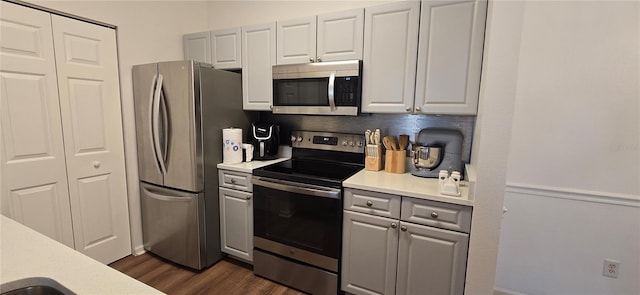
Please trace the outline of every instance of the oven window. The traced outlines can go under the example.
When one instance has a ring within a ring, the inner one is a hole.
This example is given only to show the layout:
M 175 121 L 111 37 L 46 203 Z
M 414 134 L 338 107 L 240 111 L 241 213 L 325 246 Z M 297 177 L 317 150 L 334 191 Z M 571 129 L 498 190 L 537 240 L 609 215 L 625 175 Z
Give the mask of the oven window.
M 339 257 L 341 238 L 341 200 L 293 193 L 254 185 L 254 235 L 266 239 L 290 246 L 335 258 Z

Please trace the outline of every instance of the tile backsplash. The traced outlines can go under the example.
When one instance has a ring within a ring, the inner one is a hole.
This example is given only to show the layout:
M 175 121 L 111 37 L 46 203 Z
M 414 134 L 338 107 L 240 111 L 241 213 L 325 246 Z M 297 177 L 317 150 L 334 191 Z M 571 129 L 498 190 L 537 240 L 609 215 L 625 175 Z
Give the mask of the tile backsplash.
M 295 115 L 275 115 L 269 112 L 260 112 L 260 117 L 261 121 L 272 122 L 279 124 L 281 131 L 281 144 L 289 145 L 290 134 L 292 130 L 326 131 L 363 134 L 366 129 L 372 129 L 379 128 L 383 136 L 388 135 L 392 135 L 397 136 L 401 134 L 409 134 L 411 142 L 414 142 L 416 134 L 422 129 L 435 127 L 455 129 L 461 131 L 464 137 L 463 141 L 462 158 L 463 162 L 470 163 L 471 144 L 476 116 L 445 116 L 423 115 L 393 114 L 362 114 L 356 117 L 344 116 L 317 116 Z

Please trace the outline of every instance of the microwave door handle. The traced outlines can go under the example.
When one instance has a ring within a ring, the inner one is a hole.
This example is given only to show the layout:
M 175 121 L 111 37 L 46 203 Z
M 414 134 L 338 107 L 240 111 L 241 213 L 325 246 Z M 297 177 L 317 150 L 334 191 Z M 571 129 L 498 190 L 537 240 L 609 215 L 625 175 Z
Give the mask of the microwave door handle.
M 335 99 L 334 93 L 335 83 L 335 72 L 331 72 L 329 79 L 328 88 L 328 99 L 329 103 L 330 111 L 333 112 L 336 110 Z

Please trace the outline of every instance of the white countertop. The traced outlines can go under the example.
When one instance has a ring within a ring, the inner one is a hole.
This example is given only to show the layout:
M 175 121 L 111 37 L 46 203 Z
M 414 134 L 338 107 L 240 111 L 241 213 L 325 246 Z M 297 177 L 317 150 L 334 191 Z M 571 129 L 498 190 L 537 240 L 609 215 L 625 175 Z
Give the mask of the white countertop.
M 31 277 L 47 277 L 56 281 L 77 294 L 163 294 L 163 293 L 64 245 L 25 226 L 2 215 L 0 221 L 1 234 L 0 247 L 0 284 Z
M 460 191 L 460 197 L 443 195 L 439 193 L 439 181 L 435 178 L 426 178 L 414 176 L 409 172 L 402 174 L 388 173 L 383 170 L 377 171 L 362 170 L 343 182 L 344 188 L 350 188 L 366 190 L 386 193 L 417 198 L 450 203 L 469 206 L 473 206 L 473 201 L 469 194 L 469 182 L 465 181 L 461 182 Z
M 288 157 L 279 158 L 274 160 L 263 161 L 259 161 L 255 160 L 250 162 L 244 162 L 236 164 L 227 164 L 221 163 L 217 164 L 217 168 L 220 169 L 230 170 L 239 172 L 248 173 L 252 173 L 253 169 L 260 168 L 272 164 L 285 161 L 289 159 Z

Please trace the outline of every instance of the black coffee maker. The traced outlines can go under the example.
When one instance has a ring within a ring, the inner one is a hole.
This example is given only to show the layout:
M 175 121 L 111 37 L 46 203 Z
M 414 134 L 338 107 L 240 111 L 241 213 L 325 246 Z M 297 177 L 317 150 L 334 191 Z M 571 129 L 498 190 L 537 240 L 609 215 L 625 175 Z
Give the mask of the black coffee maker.
M 271 160 L 277 158 L 279 143 L 279 126 L 272 123 L 258 122 L 253 122 L 251 128 L 249 138 L 250 143 L 254 146 L 254 153 L 253 160 Z

